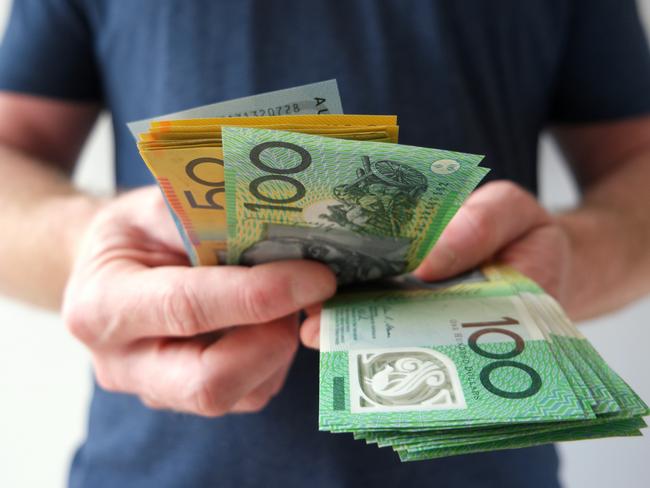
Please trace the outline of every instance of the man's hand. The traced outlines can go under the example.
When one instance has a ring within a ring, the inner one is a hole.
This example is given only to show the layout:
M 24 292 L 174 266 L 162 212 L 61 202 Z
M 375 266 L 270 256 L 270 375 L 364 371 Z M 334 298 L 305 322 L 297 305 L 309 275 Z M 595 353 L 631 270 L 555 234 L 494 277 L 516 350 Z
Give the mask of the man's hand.
M 451 221 L 429 255 L 413 273 L 418 277 L 427 281 L 443 280 L 472 269 L 481 264 L 492 259 L 511 265 L 534 280 L 561 302 L 565 300 L 571 264 L 570 242 L 563 228 L 539 205 L 534 196 L 515 184 L 507 181 L 499 181 L 484 185 L 471 195 Z M 318 307 L 310 307 L 309 316 L 301 329 L 301 337 L 304 344 L 311 347 L 319 347 L 320 315 Z
M 138 395 L 149 406 L 212 416 L 233 412 L 258 411 L 281 388 L 298 344 L 298 310 L 329 298 L 335 291 L 335 277 L 324 265 L 305 261 L 280 262 L 248 268 L 232 266 L 190 268 L 180 239 L 157 188 L 148 188 L 123 195 L 101 209 L 90 225 L 66 289 L 63 309 L 64 319 L 71 332 L 91 349 L 98 383 L 105 389 Z
M 414 273 L 418 277 L 427 281 L 443 280 L 472 269 L 492 259 L 512 266 L 531 278 L 561 302 L 565 299 L 567 281 L 570 269 L 570 242 L 563 228 L 539 204 L 534 196 L 516 184 L 508 181 L 499 181 L 485 184 L 469 197 L 445 230 L 429 255 Z

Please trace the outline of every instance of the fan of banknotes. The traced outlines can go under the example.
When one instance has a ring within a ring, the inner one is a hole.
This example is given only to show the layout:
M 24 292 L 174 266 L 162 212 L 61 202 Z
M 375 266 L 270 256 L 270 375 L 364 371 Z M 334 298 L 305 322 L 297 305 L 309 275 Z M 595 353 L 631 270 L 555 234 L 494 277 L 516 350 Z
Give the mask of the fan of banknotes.
M 519 447 L 566 440 L 639 435 L 649 408 L 605 362 L 568 319 L 559 304 L 533 282 L 509 268 L 493 265 L 449 283 L 423 284 L 408 275 L 428 253 L 451 218 L 488 170 L 479 166 L 482 156 L 399 144 L 396 115 L 343 115 L 335 80 L 323 82 L 202 107 L 128 124 L 138 141 L 139 151 L 161 188 L 194 265 L 240 264 L 251 265 L 283 259 L 309 258 L 328 264 L 346 290 L 325 305 L 321 320 L 320 398 L 319 429 L 350 434 L 367 442 L 392 447 L 405 462 L 472 452 Z
M 558 303 L 533 282 L 507 267 L 493 265 L 450 283 L 431 285 L 406 277 L 384 282 L 379 290 L 339 295 L 325 306 L 321 320 L 320 401 L 319 425 L 322 430 L 353 433 L 355 438 L 384 447 L 391 446 L 405 462 L 490 450 L 524 447 L 551 442 L 615 436 L 636 436 L 646 424 L 641 417 L 649 414 L 648 407 L 608 365 L 569 320 Z

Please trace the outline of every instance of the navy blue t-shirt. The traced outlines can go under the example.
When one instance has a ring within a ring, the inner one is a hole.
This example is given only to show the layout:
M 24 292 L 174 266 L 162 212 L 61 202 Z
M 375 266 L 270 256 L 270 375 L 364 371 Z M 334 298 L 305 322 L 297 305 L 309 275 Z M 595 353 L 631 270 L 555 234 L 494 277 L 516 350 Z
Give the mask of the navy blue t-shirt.
M 536 191 L 536 157 L 539 132 L 552 123 L 586 123 L 650 113 L 650 56 L 633 0 L 383 0 L 287 0 L 279 1 L 231 0 L 16 0 L 0 53 L 0 89 L 63 99 L 97 101 L 112 113 L 116 144 L 116 177 L 119 187 L 133 187 L 153 182 L 124 123 L 200 105 L 332 78 L 338 80 L 345 112 L 398 114 L 403 143 L 485 154 L 491 178 L 510 179 Z M 96 387 L 90 411 L 88 437 L 74 458 L 70 479 L 72 487 L 326 487 L 361 486 L 556 487 L 558 459 L 552 446 L 400 464 L 393 452 L 352 440 L 351 436 L 317 432 L 318 353 L 300 350 L 283 390 L 262 413 L 210 419 L 146 409 L 135 396 L 108 393 Z

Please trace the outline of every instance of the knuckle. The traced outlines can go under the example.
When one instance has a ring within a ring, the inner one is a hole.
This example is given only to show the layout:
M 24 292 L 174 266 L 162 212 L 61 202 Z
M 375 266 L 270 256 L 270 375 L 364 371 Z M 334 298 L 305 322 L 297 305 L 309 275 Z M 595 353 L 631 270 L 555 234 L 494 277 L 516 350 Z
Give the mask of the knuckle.
M 218 398 L 214 393 L 212 389 L 206 386 L 204 386 L 196 390 L 193 399 L 193 410 L 199 415 L 207 417 L 217 417 L 225 415 L 228 411 L 228 407 L 222 402 Z
M 153 399 L 146 396 L 145 396 L 140 395 L 140 400 L 147 408 L 156 410 L 160 410 L 164 407 L 159 402 Z
M 232 405 L 221 392 L 226 390 L 220 387 L 222 382 L 218 374 L 205 375 L 193 384 L 190 389 L 189 400 L 190 408 L 199 415 L 207 417 L 217 417 L 225 415 L 230 409 Z
M 292 357 L 297 351 L 299 345 L 299 341 L 298 332 L 295 328 L 291 327 L 282 327 L 279 332 L 277 336 L 278 342 L 278 349 L 282 350 L 288 357 Z
M 239 304 L 243 309 L 244 314 L 254 323 L 266 322 L 274 318 L 274 312 L 277 308 L 278 301 L 282 299 L 277 296 L 279 291 L 275 286 L 270 286 L 257 280 L 253 279 L 247 285 L 239 286 Z
M 275 380 L 270 389 L 269 394 L 270 395 L 269 400 L 278 395 L 283 388 L 286 380 L 287 372 L 284 372 L 281 377 Z
M 272 394 L 256 394 L 244 399 L 246 400 L 242 403 L 241 410 L 252 413 L 257 413 L 263 410 L 269 403 L 272 398 Z
M 106 364 L 102 361 L 98 360 L 94 360 L 94 367 L 95 377 L 98 385 L 103 389 L 110 392 L 115 392 L 120 391 L 118 385 Z
M 267 403 L 271 401 L 274 398 L 281 392 L 284 387 L 284 377 L 281 382 L 280 380 L 277 384 L 273 385 L 273 389 L 269 392 L 269 397 L 267 401 Z
M 293 323 L 293 317 L 289 317 L 258 326 L 255 330 L 258 332 L 259 342 L 265 344 L 264 350 L 278 359 L 283 360 L 290 360 L 296 352 L 299 346 L 300 336 L 300 331 L 298 325 Z
M 146 201 L 153 211 L 160 214 L 168 214 L 169 212 L 167 205 L 159 188 L 155 185 L 151 185 L 142 189 L 143 196 L 147 199 Z
M 494 183 L 494 184 L 499 186 L 504 192 L 517 191 L 521 189 L 521 186 L 511 180 L 501 180 Z
M 516 183 L 510 180 L 499 180 L 491 183 L 492 189 L 496 192 L 501 194 L 510 196 L 525 193 L 522 187 Z
M 152 401 L 144 397 L 139 397 L 142 404 L 146 407 L 150 409 L 157 409 L 157 408 L 156 404 Z
M 535 198 L 523 187 L 512 181 L 507 180 L 503 181 L 495 182 L 498 199 L 512 206 L 525 206 L 533 204 L 537 205 Z
M 199 307 L 195 296 L 188 287 L 182 286 L 170 286 L 162 292 L 161 303 L 160 309 L 162 313 L 162 317 L 160 317 L 160 323 L 165 324 L 166 331 L 173 335 L 184 336 L 191 336 L 201 332 Z
M 64 324 L 73 336 L 85 342 L 89 335 L 89 327 L 87 314 L 84 308 L 76 304 L 66 304 L 63 309 L 62 316 Z
M 147 220 L 159 221 L 161 217 L 168 217 L 169 212 L 161 191 L 157 186 L 149 186 L 133 191 L 131 195 L 128 210 L 135 204 L 140 208 L 141 215 L 146 217 Z
M 269 401 L 279 394 L 280 392 L 283 388 L 285 382 L 283 377 L 282 381 L 277 382 L 273 387 L 270 392 L 268 401 Z
M 96 335 L 94 324 L 96 315 L 98 308 L 98 304 L 92 291 L 87 290 L 72 298 L 73 292 L 68 292 L 62 308 L 62 317 L 64 325 L 72 335 L 81 341 L 87 344 L 91 344 L 95 341 Z
M 485 206 L 476 204 L 469 203 L 466 207 L 466 216 L 475 240 L 484 243 L 490 243 L 493 238 L 494 222 L 494 217 Z

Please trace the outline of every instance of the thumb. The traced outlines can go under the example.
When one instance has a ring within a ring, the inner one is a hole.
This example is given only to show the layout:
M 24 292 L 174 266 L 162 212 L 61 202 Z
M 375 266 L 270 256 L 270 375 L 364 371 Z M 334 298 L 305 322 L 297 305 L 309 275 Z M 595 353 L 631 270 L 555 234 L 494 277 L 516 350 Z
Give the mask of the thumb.
M 307 347 L 314 349 L 318 349 L 320 346 L 320 321 L 321 317 L 320 313 L 308 316 L 308 318 L 303 322 L 300 331 L 300 338 L 302 343 Z

